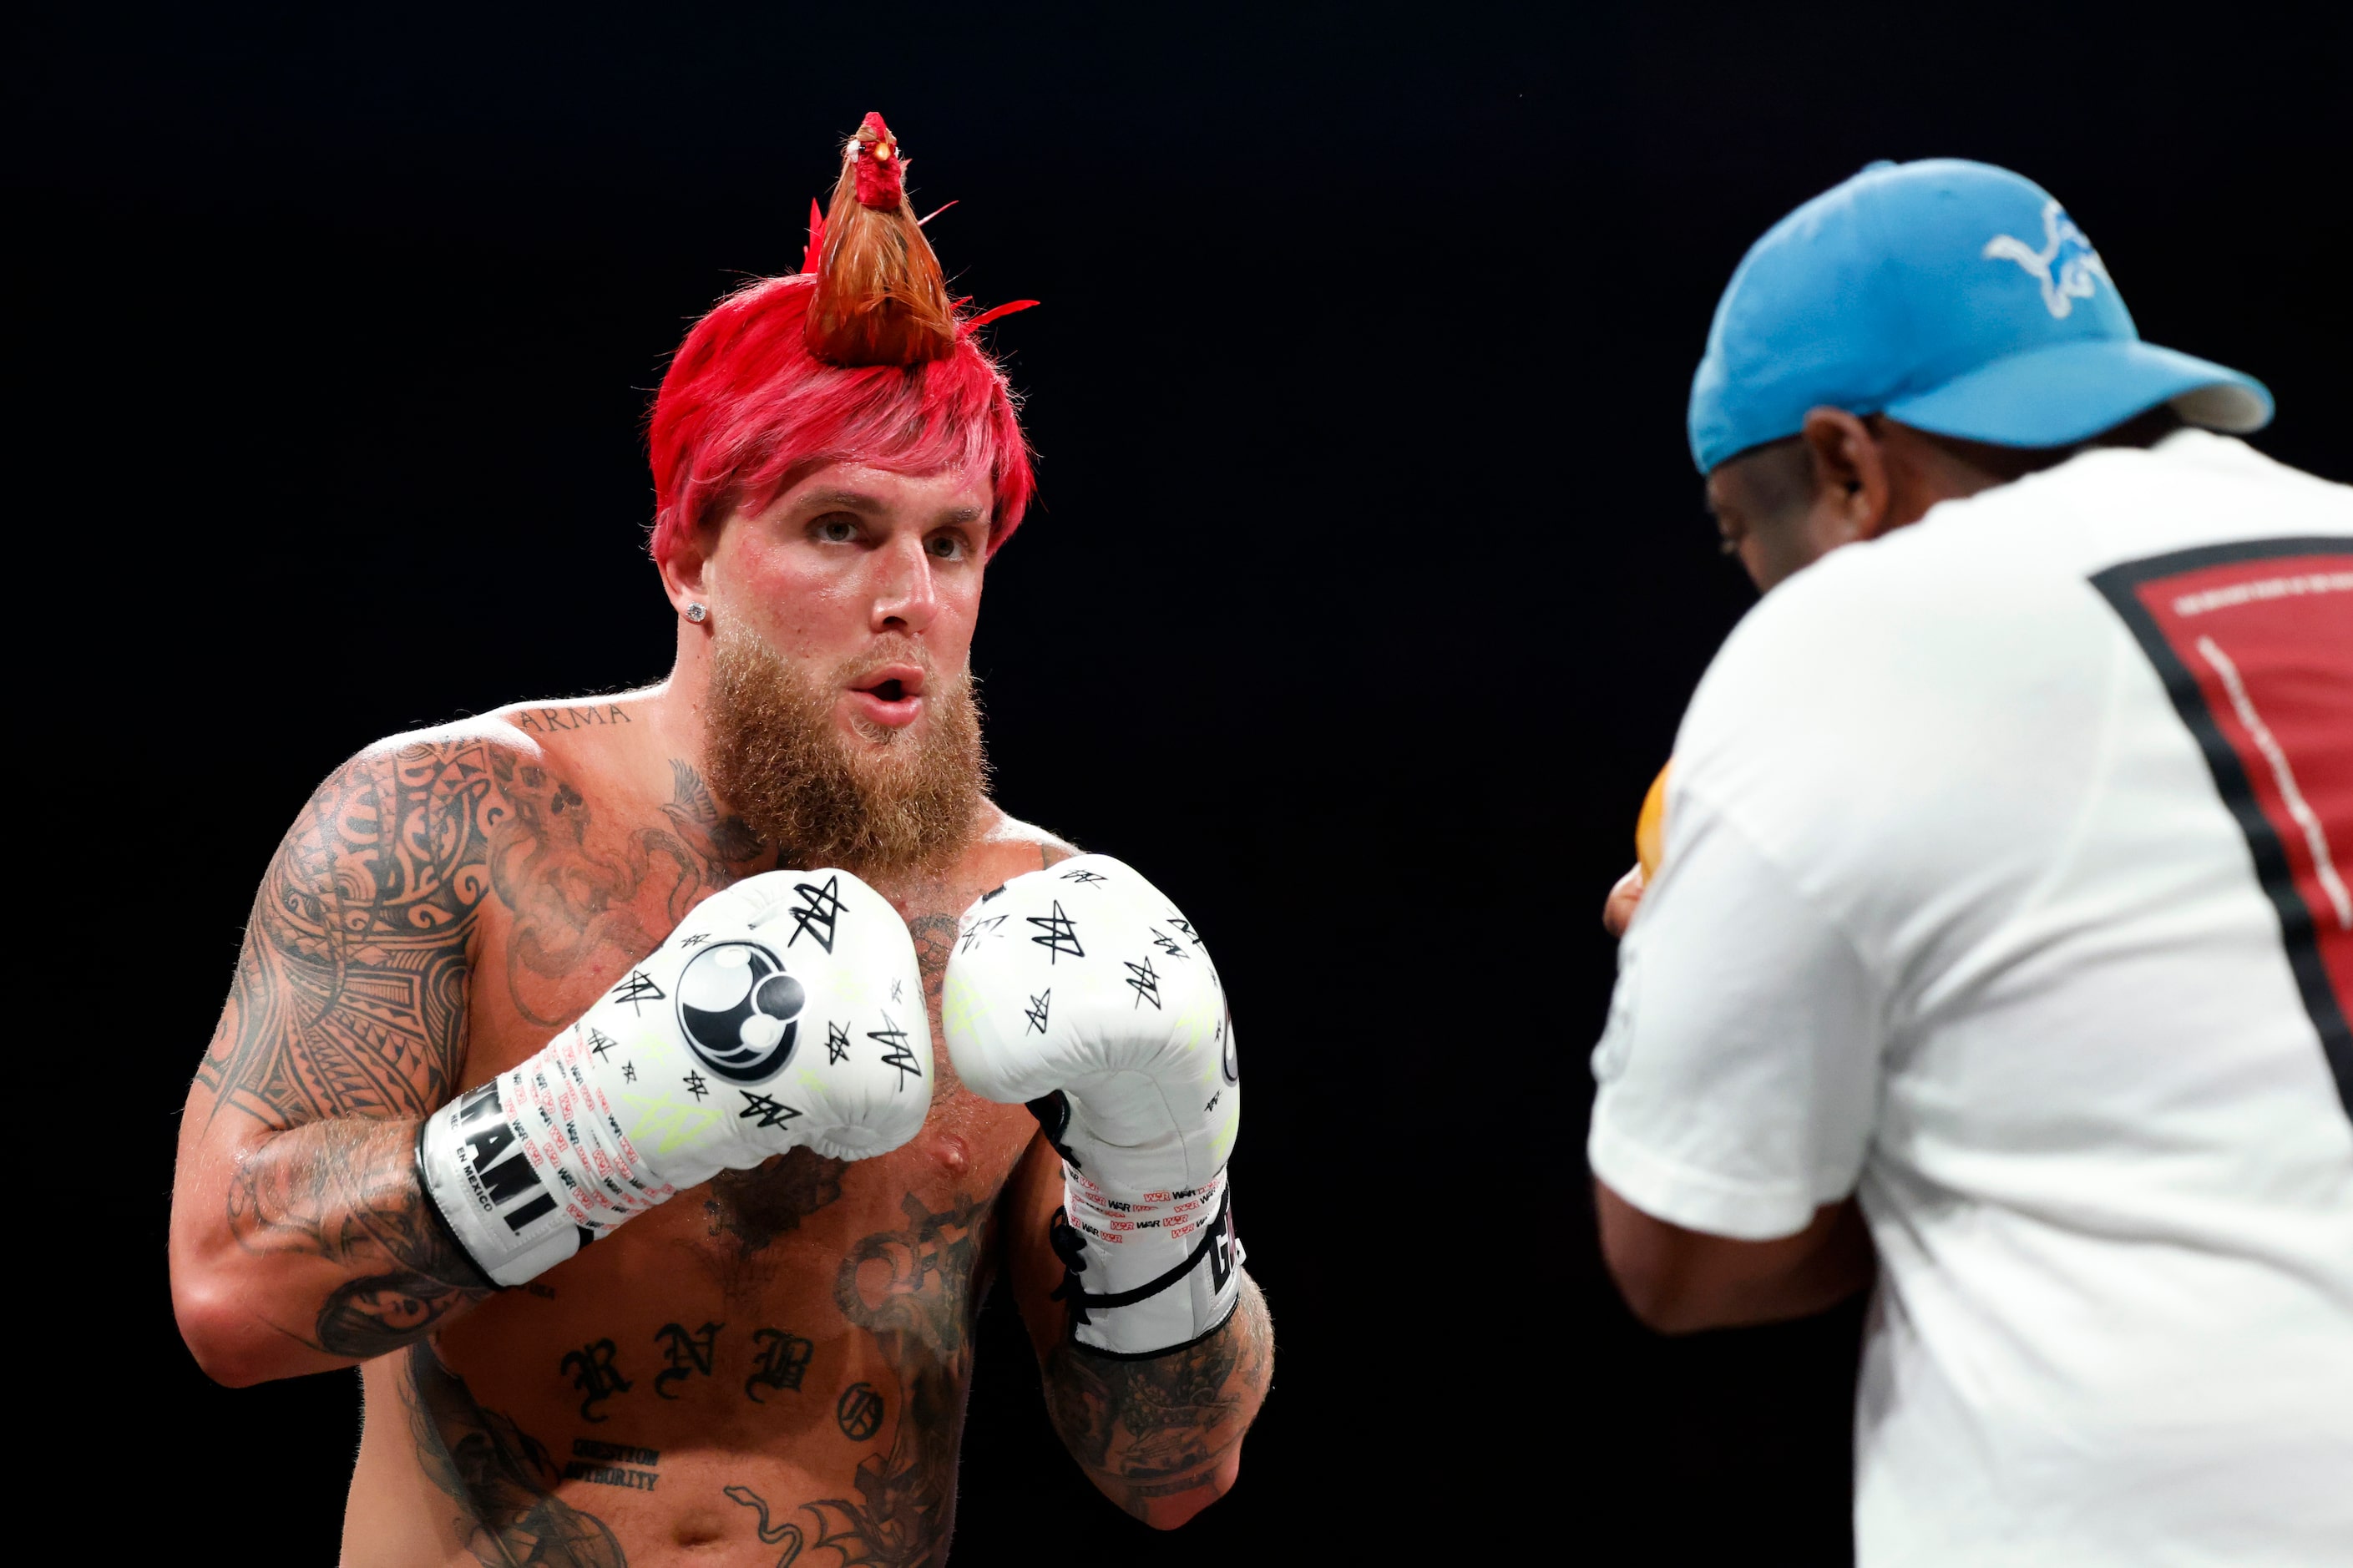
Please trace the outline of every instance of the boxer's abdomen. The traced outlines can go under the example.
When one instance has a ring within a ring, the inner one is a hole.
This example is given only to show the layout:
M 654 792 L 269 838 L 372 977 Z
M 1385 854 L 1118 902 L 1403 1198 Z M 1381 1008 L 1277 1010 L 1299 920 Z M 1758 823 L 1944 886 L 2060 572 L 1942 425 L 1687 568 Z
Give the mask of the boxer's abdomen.
M 524 1562 L 606 1563 L 606 1531 L 634 1562 L 691 1546 L 769 1565 L 791 1540 L 860 1542 L 882 1561 L 921 1561 L 947 1536 L 977 1293 L 986 1281 L 989 1208 L 1034 1127 L 1026 1113 L 952 1099 L 909 1147 L 882 1160 L 847 1165 L 801 1152 L 676 1198 L 533 1283 L 491 1300 L 448 1326 L 432 1353 L 419 1346 L 366 1368 L 369 1433 L 353 1485 L 349 1562 L 436 1562 L 463 1546 L 448 1521 L 467 1517 Z M 417 1518 L 439 1522 L 396 1554 L 376 1556 L 360 1538 L 372 1529 L 414 1534 Z

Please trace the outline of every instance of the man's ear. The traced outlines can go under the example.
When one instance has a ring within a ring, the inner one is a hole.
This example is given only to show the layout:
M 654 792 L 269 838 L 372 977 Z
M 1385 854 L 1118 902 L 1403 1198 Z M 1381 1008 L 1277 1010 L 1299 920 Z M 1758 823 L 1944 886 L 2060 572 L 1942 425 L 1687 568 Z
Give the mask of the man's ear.
M 1815 489 L 1809 520 L 1821 553 L 1841 544 L 1875 538 L 1890 527 L 1892 484 L 1886 454 L 1868 424 L 1846 410 L 1824 406 L 1809 410 L 1799 434 L 1811 457 Z
M 666 556 L 657 563 L 667 595 L 679 614 L 684 615 L 690 604 L 707 604 L 714 573 L 705 549 L 715 542 L 717 530 L 706 527 L 681 531 Z

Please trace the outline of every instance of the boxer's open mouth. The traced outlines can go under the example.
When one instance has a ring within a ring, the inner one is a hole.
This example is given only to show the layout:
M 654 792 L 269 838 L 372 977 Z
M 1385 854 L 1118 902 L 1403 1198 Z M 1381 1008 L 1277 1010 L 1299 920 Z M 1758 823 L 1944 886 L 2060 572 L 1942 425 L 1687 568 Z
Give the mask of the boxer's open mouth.
M 925 677 L 920 668 L 908 665 L 894 665 L 871 671 L 849 690 L 868 719 L 894 728 L 913 721 L 920 709 Z

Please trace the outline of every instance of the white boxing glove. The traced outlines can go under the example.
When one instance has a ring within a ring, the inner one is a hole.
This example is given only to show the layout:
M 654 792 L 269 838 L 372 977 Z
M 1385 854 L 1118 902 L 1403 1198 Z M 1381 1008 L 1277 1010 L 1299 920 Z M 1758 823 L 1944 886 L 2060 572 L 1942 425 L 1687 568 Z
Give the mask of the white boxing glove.
M 871 1157 L 902 1145 L 923 1127 L 931 1098 L 932 1051 L 920 973 L 908 928 L 882 897 L 847 871 L 825 869 L 755 875 L 707 900 L 574 1025 L 518 1067 L 460 1096 L 426 1121 L 417 1145 L 419 1181 L 467 1253 L 499 1285 L 519 1285 L 629 1218 L 727 1168 L 747 1169 L 798 1145 L 841 1160 Z
M 1190 924 L 1158 890 L 1118 859 L 1090 854 L 1015 879 L 966 910 L 944 979 L 943 1034 L 958 1076 L 976 1093 L 1000 1103 L 1029 1102 L 1064 1158 L 1065 1204 L 1052 1236 L 1067 1274 L 1056 1299 L 1071 1300 L 1078 1342 L 1110 1355 L 1151 1356 L 1185 1346 L 1222 1327 L 1239 1298 L 1241 1250 L 1235 1237 L 1225 1170 L 1240 1129 L 1239 1069 L 1229 1011 L 1212 961 Z

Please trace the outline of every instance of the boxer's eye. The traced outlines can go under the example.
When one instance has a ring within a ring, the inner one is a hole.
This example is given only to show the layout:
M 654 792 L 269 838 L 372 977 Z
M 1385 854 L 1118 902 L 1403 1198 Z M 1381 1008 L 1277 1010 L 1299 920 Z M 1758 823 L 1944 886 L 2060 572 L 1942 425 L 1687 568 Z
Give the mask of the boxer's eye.
M 845 517 L 834 516 L 818 519 L 811 524 L 812 536 L 824 542 L 845 543 L 853 542 L 858 535 L 859 526 L 856 520 Z

